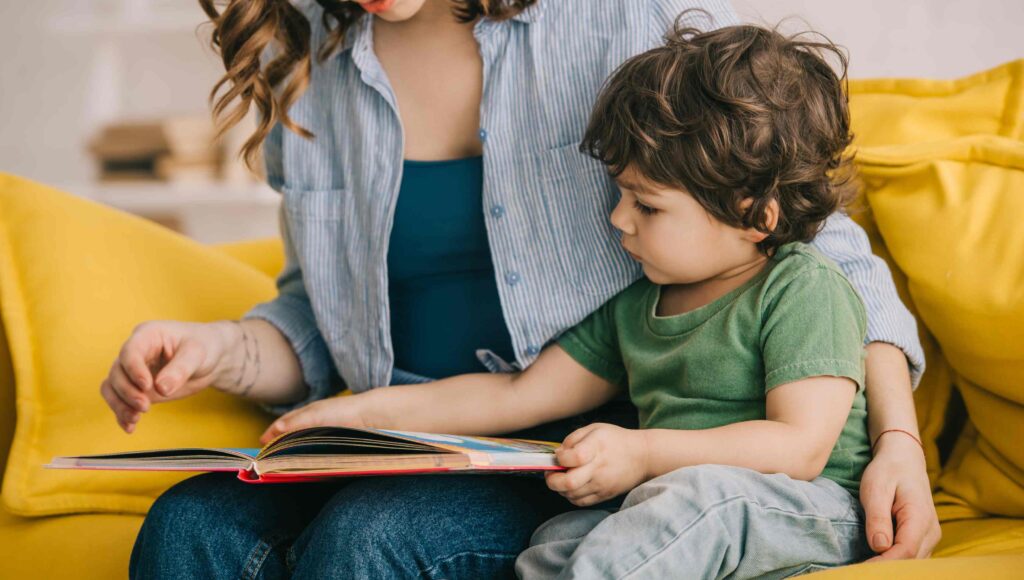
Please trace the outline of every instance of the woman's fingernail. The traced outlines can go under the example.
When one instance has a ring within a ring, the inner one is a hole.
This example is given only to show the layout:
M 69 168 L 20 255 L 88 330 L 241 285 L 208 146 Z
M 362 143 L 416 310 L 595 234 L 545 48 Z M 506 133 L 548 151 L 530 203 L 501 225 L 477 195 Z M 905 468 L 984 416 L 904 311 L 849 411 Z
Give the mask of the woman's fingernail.
M 879 532 L 874 535 L 872 542 L 874 548 L 880 549 L 888 547 L 887 539 L 885 534 Z

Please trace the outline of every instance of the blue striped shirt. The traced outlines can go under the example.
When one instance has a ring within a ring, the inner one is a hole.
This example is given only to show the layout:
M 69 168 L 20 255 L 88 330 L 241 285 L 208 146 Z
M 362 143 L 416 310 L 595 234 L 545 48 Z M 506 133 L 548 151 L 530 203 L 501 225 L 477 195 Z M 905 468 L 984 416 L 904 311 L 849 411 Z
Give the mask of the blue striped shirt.
M 528 367 L 545 345 L 642 275 L 639 266 L 622 250 L 608 218 L 619 193 L 602 165 L 577 150 L 591 109 L 604 80 L 627 58 L 659 45 L 679 13 L 692 8 L 702 8 L 712 19 L 698 13 L 687 14 L 688 23 L 703 28 L 737 23 L 728 0 L 542 0 L 508 21 L 480 20 L 474 28 L 485 70 L 479 134 L 484 150 L 483 209 L 500 296 L 519 368 Z M 387 261 L 389 234 L 402 175 L 403 135 L 395 95 L 373 50 L 371 16 L 354 23 L 338 53 L 313 66 L 310 86 L 290 112 L 295 121 L 317 134 L 311 141 L 275 126 L 264 145 L 269 183 L 283 194 L 281 223 L 287 263 L 278 281 L 279 297 L 254 308 L 245 317 L 265 319 L 283 332 L 298 356 L 310 393 L 299 405 L 331 395 L 344 385 L 356 392 L 391 383 L 394 367 L 389 318 Z M 886 264 L 872 255 L 865 233 L 845 215 L 834 215 L 813 244 L 842 268 L 863 297 L 869 314 L 868 340 L 890 342 L 907 352 L 915 383 L 924 363 L 914 319 L 899 300 Z M 305 8 L 313 26 L 312 47 L 325 39 L 319 7 L 311 1 Z

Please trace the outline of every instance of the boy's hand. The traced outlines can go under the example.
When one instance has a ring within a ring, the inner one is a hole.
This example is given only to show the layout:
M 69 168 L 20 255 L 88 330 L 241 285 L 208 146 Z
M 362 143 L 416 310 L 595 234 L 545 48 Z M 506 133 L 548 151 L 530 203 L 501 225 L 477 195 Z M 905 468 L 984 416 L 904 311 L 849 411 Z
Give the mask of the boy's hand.
M 569 469 L 565 472 L 547 473 L 545 477 L 548 487 L 558 492 L 576 506 L 590 506 L 625 493 L 647 480 L 647 451 L 646 440 L 641 431 L 626 429 L 614 425 L 598 423 L 584 427 L 570 434 L 556 452 L 556 457 L 560 465 Z
M 367 392 L 363 394 L 340 396 L 319 400 L 285 414 L 272 423 L 260 437 L 261 444 L 265 445 L 281 434 L 305 428 L 324 426 L 363 428 L 374 426 L 369 424 L 365 419 L 367 409 L 365 404 L 371 393 Z

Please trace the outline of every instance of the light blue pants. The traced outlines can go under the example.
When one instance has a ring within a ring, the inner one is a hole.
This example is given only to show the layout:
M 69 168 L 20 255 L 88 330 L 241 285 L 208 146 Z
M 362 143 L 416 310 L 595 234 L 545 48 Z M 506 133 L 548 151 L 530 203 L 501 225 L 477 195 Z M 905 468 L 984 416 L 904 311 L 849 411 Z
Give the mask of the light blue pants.
M 783 474 L 766 475 L 752 470 L 728 466 L 706 465 L 679 469 L 644 483 L 628 493 L 619 511 L 585 510 L 564 513 L 546 522 L 532 535 L 531 546 L 518 557 L 515 571 L 521 579 L 548 578 L 783 578 L 826 568 L 859 562 L 873 555 L 865 539 L 862 508 L 855 496 L 831 480 L 820 477 L 811 482 L 795 480 Z

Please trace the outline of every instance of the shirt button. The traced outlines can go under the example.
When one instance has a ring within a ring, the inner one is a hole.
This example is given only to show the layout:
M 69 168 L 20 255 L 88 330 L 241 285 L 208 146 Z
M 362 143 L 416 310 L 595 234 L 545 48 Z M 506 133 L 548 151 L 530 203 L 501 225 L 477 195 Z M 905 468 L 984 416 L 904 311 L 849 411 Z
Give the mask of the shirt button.
M 521 281 L 521 277 L 519 273 L 512 271 L 514 272 L 509 272 L 505 274 L 505 279 L 508 285 L 513 286 L 517 285 Z
M 490 211 L 491 215 L 495 218 L 502 218 L 505 214 L 505 208 L 501 205 L 493 205 Z
M 478 133 L 480 141 L 482 142 L 486 142 L 488 136 L 488 132 L 485 129 L 481 128 Z
M 528 345 L 527 350 L 526 348 L 526 353 L 531 356 L 535 356 L 539 354 L 540 353 L 540 349 L 538 346 L 534 345 Z

